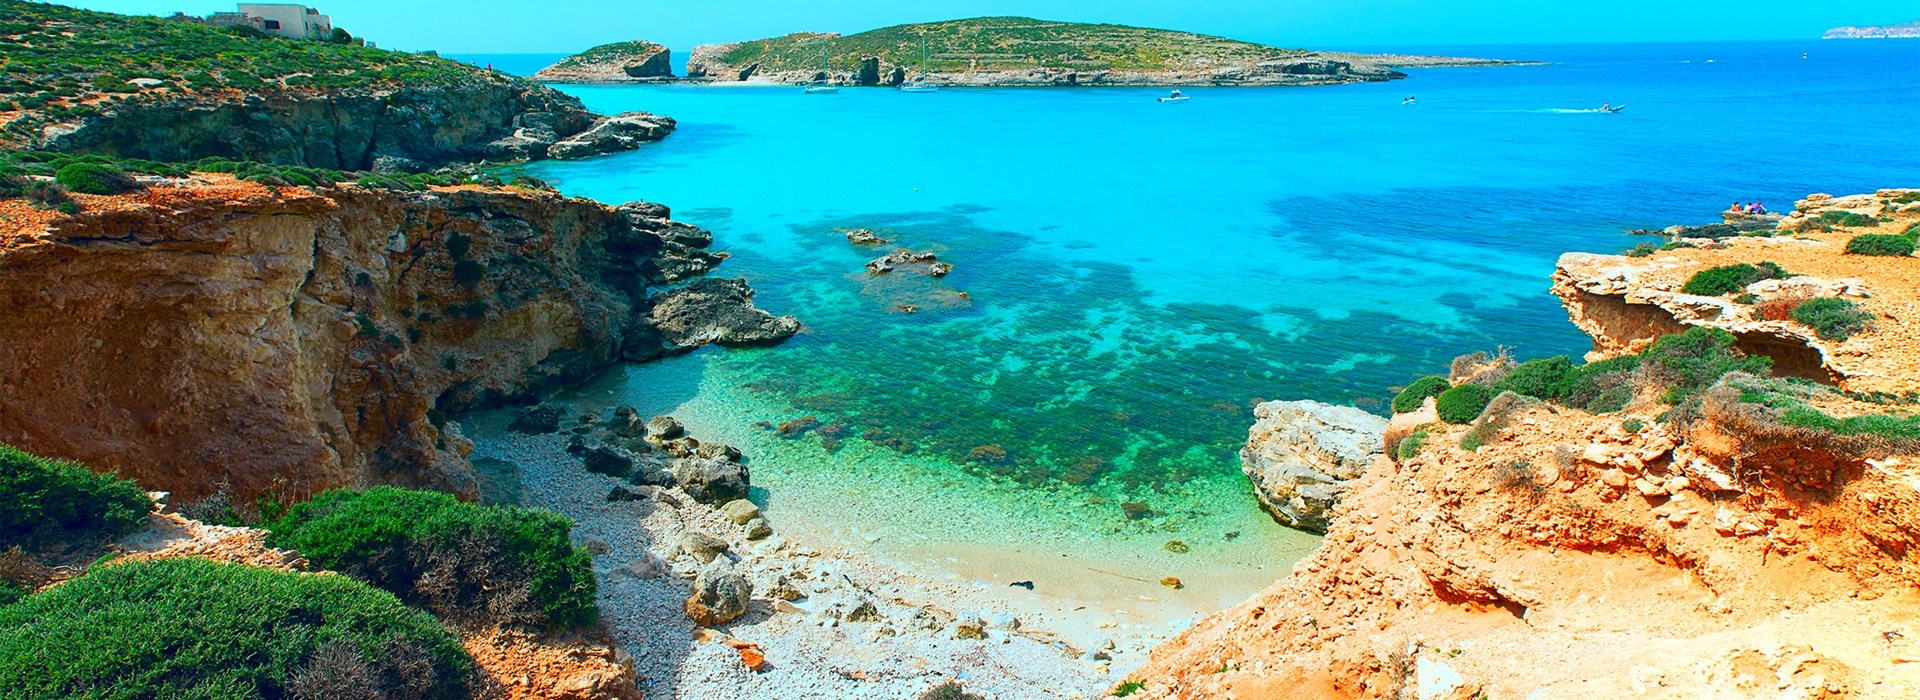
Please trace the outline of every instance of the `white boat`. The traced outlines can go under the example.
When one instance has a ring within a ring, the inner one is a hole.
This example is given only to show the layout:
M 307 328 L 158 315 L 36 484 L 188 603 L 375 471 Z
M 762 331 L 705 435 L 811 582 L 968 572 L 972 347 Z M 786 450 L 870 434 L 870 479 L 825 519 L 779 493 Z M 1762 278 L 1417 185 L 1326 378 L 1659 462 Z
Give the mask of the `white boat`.
M 827 50 L 824 40 L 822 46 L 822 57 L 821 78 L 805 88 L 805 94 L 834 94 L 838 92 L 838 88 L 830 84 L 831 75 L 828 71 Z
M 1156 99 L 1159 103 L 1179 102 L 1188 101 L 1190 98 L 1182 94 L 1181 90 L 1171 90 L 1170 95 Z
M 939 86 L 932 83 L 927 79 L 927 46 L 924 37 L 922 43 L 922 59 L 919 74 L 900 86 L 898 91 L 914 93 L 934 92 L 939 90 Z

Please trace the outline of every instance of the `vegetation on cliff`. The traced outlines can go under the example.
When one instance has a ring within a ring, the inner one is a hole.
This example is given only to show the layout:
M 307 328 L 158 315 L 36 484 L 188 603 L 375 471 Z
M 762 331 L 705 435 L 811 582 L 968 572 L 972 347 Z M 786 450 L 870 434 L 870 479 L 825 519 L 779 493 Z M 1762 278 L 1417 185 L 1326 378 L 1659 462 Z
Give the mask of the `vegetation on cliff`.
M 114 698 L 194 698 L 373 697 L 429 700 L 467 698 L 474 666 L 456 638 L 429 614 L 407 608 L 393 596 L 346 577 L 291 573 L 193 558 L 173 558 L 103 566 L 72 580 L 0 608 L 0 685 L 13 697 Z
M 554 64 L 551 68 L 581 68 L 609 62 L 621 61 L 633 58 L 644 58 L 663 48 L 661 45 L 642 40 L 635 40 L 597 46 L 586 51 L 566 58 Z
M 1155 71 L 1197 69 L 1296 56 L 1306 52 L 1193 33 L 1116 25 L 1057 22 L 1019 17 L 988 17 L 888 27 L 846 36 L 812 33 L 799 33 L 737 44 L 723 58 L 732 65 L 759 64 L 761 72 L 819 69 L 824 46 L 830 68 L 844 71 L 869 55 L 889 64 L 918 66 L 922 58 L 922 43 L 926 45 L 928 71 L 936 72 L 1009 70 L 1040 67 L 1091 70 L 1105 69 Z
M 587 552 L 568 541 L 573 521 L 545 510 L 466 504 L 447 494 L 379 486 L 368 491 L 334 490 L 291 508 L 284 517 L 267 521 L 272 546 L 296 549 L 314 564 L 364 579 L 446 619 L 534 627 L 569 628 L 597 622 L 596 584 Z
M 203 91 L 237 89 L 253 93 L 277 89 L 369 87 L 409 85 L 446 85 L 488 77 L 476 68 L 437 56 L 397 52 L 339 43 L 285 39 L 246 30 L 229 30 L 151 17 L 121 15 L 18 0 L 0 0 L 0 38 L 5 44 L 0 70 L 0 94 L 21 107 L 36 108 L 55 102 L 70 104 L 163 88 Z
M 142 528 L 153 504 L 144 491 L 132 482 L 94 473 L 85 466 L 74 462 L 39 457 L 0 442 L 0 506 L 0 549 L 18 545 L 32 546 L 52 542 L 79 542 L 123 535 Z

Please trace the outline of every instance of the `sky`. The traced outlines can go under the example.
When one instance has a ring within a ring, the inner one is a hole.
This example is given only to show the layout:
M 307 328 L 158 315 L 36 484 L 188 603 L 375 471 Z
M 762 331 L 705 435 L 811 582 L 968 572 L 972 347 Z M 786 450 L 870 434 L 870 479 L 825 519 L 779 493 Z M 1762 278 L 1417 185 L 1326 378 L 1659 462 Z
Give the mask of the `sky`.
M 1551 43 L 1812 39 L 1833 26 L 1898 23 L 1920 19 L 1920 3 L 1915 0 L 1609 0 L 1335 0 L 914 0 L 317 0 L 316 6 L 336 24 L 387 48 L 455 53 L 573 53 L 598 44 L 642 38 L 682 50 L 699 44 L 753 39 L 799 31 L 856 32 L 895 24 L 991 15 L 1016 15 L 1068 21 L 1105 22 L 1191 31 L 1289 47 L 1331 49 Z M 212 0 L 63 0 L 62 4 L 115 12 L 163 15 L 178 11 L 200 14 L 233 9 L 235 3 Z

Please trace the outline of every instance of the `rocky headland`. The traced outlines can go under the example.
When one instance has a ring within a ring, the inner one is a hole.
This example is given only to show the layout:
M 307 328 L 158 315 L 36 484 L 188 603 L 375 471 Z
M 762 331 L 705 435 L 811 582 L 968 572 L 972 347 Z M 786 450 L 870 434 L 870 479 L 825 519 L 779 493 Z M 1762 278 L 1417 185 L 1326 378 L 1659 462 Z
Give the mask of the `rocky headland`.
M 1920 379 L 1910 351 L 1908 297 L 1920 270 L 1910 243 L 1920 219 L 1916 190 L 1810 197 L 1781 221 L 1775 235 L 1691 242 L 1634 258 L 1568 255 L 1555 279 L 1572 315 L 1595 338 L 1595 360 L 1642 358 L 1623 410 L 1595 410 L 1466 386 L 1524 387 L 1548 364 L 1519 365 L 1492 355 L 1457 363 L 1436 391 L 1460 388 L 1459 397 L 1478 394 L 1481 415 L 1461 413 L 1455 391 L 1413 398 L 1369 450 L 1350 445 L 1353 428 L 1326 427 L 1326 406 L 1268 403 L 1252 433 L 1247 453 L 1250 475 L 1265 463 L 1315 465 L 1370 451 L 1364 471 L 1332 507 L 1328 537 L 1290 576 L 1238 607 L 1218 614 L 1155 650 L 1153 660 L 1118 688 L 1137 697 L 1216 698 L 1907 697 L 1920 693 L 1920 571 L 1909 560 L 1920 531 L 1920 433 L 1911 394 L 1895 395 Z M 1860 304 L 1869 316 L 1845 342 L 1789 325 L 1830 327 L 1817 320 L 1759 322 L 1750 319 L 1754 305 L 1789 292 L 1800 305 L 1821 298 Z M 1818 277 L 1791 277 L 1679 300 L 1671 289 L 1710 266 L 1771 262 Z M 1693 326 L 1726 333 L 1724 350 L 1682 350 L 1683 343 L 1651 341 Z M 1766 357 L 1779 375 L 1813 374 L 1811 382 L 1765 378 L 1729 369 Z M 1891 253 L 1863 254 L 1862 235 Z
M 717 82 L 752 82 L 795 85 L 822 82 L 845 86 L 897 86 L 918 75 L 938 85 L 986 87 L 1063 86 L 1185 86 L 1190 85 L 1305 86 L 1393 80 L 1407 77 L 1395 68 L 1512 65 L 1517 62 L 1488 59 L 1316 52 L 1281 48 L 1192 33 L 1122 26 L 1058 22 L 1017 17 L 988 17 L 881 28 L 853 35 L 801 32 L 772 38 L 698 46 L 690 53 L 686 79 Z M 604 46 L 560 62 L 545 79 L 557 82 L 628 82 L 658 80 L 658 75 L 635 76 L 626 67 L 634 60 Z
M 82 460 L 191 500 L 228 488 L 238 498 L 305 496 L 330 487 L 396 483 L 474 493 L 466 440 L 450 417 L 464 411 L 534 398 L 624 359 L 647 359 L 703 343 L 767 343 L 797 331 L 797 322 L 753 309 L 742 284 L 718 279 L 695 283 L 730 290 L 698 305 L 677 301 L 688 292 L 647 292 L 704 273 L 718 263 L 705 232 L 669 219 L 666 207 L 642 202 L 616 207 L 525 188 L 453 187 L 411 193 L 345 183 L 323 187 L 275 187 L 202 173 L 117 196 L 72 195 L 80 210 L 69 216 L 15 199 L 2 200 L 8 223 L 0 238 L 0 335 L 0 439 L 28 450 Z
M 597 46 L 582 53 L 564 59 L 535 73 L 532 78 L 537 81 L 555 83 L 615 83 L 671 81 L 674 77 L 671 53 L 666 47 L 650 42 L 637 40 Z
M 356 46 L 241 35 L 195 24 L 94 12 L 16 0 L 0 0 L 6 42 L 34 46 L 36 51 L 9 58 L 8 76 L 17 86 L 0 108 L 0 146 L 179 162 L 212 157 L 344 170 L 414 170 L 485 159 L 579 158 L 636 147 L 664 137 L 675 126 L 671 119 L 640 113 L 604 117 L 588 112 L 578 99 L 528 81 L 435 56 L 385 51 Z
M 1893 38 L 1920 38 L 1920 20 L 1898 24 L 1878 26 L 1849 26 L 1833 28 L 1825 31 L 1821 39 L 1870 39 Z

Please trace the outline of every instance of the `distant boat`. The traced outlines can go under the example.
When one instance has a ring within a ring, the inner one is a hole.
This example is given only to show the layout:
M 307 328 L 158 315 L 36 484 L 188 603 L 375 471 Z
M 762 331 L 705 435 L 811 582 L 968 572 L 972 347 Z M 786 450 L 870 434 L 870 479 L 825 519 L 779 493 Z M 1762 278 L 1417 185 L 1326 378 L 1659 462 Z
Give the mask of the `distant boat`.
M 1615 106 L 1609 104 L 1603 106 L 1594 111 L 1601 113 L 1606 113 L 1608 114 L 1617 113 L 1625 109 L 1625 105 Z
M 910 92 L 917 93 L 938 91 L 939 87 L 927 80 L 928 71 L 927 67 L 928 53 L 926 41 L 923 36 L 922 41 L 922 59 L 919 74 L 898 88 L 901 92 Z
M 1188 101 L 1190 98 L 1182 94 L 1180 90 L 1175 89 L 1167 96 L 1159 98 L 1157 101 L 1162 103 L 1175 102 L 1181 102 Z
M 1417 104 L 1417 98 L 1413 96 L 1409 96 L 1404 98 L 1402 104 L 1406 105 Z
M 828 71 L 827 52 L 826 42 L 822 40 L 821 78 L 805 88 L 805 94 L 833 94 L 838 92 L 838 88 L 829 83 L 830 75 Z

